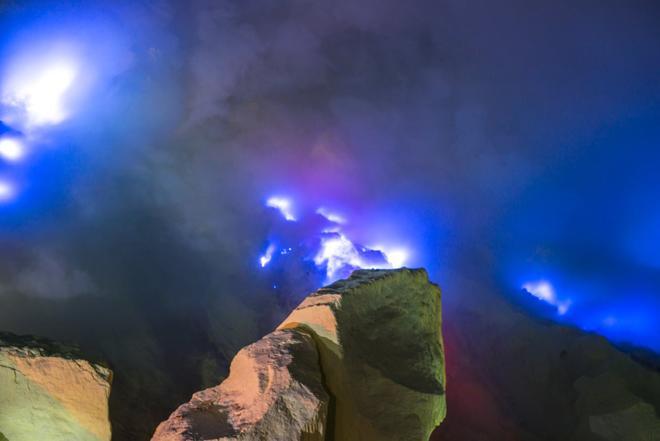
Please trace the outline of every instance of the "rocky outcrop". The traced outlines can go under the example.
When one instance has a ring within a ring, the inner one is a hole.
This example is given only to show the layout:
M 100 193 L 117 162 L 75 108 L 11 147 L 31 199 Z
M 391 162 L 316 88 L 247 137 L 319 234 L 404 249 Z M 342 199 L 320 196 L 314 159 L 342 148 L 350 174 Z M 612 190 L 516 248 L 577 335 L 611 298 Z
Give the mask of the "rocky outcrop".
M 60 441 L 110 441 L 111 435 L 108 408 L 112 374 L 108 368 L 82 358 L 76 348 L 57 344 L 46 340 L 0 333 L 0 440 L 15 441 L 33 441 L 37 440 Z
M 448 319 L 444 330 L 448 363 L 448 417 L 431 439 L 441 441 L 469 441 L 486 439 L 492 441 L 526 440 L 533 441 L 596 441 L 649 440 L 660 439 L 660 369 L 641 363 L 600 336 L 534 318 L 476 282 L 464 281 L 453 288 L 460 296 L 444 301 Z
M 321 355 L 321 365 L 326 377 L 326 384 L 335 401 L 334 439 L 343 441 L 360 440 L 425 440 L 445 416 L 444 385 L 444 365 L 440 317 L 441 308 L 439 287 L 429 283 L 425 270 L 362 270 L 354 272 L 349 279 L 337 282 L 309 296 L 279 327 L 310 329 L 316 337 Z
M 153 438 L 161 441 L 190 440 L 241 439 L 279 440 L 294 439 L 313 441 L 323 441 L 325 438 L 329 397 L 323 385 L 321 372 L 318 363 L 318 352 L 310 334 L 296 330 L 275 331 L 257 342 L 241 350 L 232 361 L 229 377 L 219 385 L 196 393 L 189 402 L 178 408 L 167 421 L 158 427 Z
M 439 288 L 429 282 L 425 270 L 362 270 L 354 272 L 349 279 L 337 282 L 308 296 L 274 332 L 240 351 L 232 363 L 229 377 L 219 385 L 195 394 L 191 401 L 178 408 L 156 431 L 153 441 L 232 440 L 260 440 L 415 441 L 426 440 L 431 432 L 443 419 L 446 413 L 444 390 L 445 383 Z

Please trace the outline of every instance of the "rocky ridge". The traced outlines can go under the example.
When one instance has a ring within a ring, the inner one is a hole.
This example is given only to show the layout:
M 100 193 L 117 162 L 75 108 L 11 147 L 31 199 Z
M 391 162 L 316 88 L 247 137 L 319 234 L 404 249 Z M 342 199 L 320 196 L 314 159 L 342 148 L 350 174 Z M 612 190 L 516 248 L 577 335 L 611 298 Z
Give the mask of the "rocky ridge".
M 453 299 L 445 299 L 444 305 L 447 318 L 444 329 L 446 345 L 449 390 L 447 395 L 449 415 L 431 439 L 440 441 L 512 441 L 639 441 L 660 439 L 660 371 L 650 363 L 640 363 L 640 358 L 617 348 L 601 336 L 533 317 L 524 309 L 516 306 L 490 288 L 473 280 L 465 280 L 453 289 L 462 295 Z
M 297 440 L 314 441 L 425 440 L 446 415 L 440 289 L 429 281 L 425 270 L 356 270 L 349 279 L 337 282 L 308 296 L 274 332 L 240 351 L 232 362 L 229 377 L 219 385 L 197 393 L 157 428 L 152 441 L 233 440 Z

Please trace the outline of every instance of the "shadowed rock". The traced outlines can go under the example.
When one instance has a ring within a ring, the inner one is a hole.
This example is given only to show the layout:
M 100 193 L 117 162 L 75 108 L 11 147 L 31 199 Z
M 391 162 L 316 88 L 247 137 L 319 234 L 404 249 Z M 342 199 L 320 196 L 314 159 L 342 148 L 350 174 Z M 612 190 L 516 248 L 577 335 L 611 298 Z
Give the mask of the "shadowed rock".
M 616 348 L 603 337 L 534 318 L 478 282 L 466 279 L 454 287 L 460 295 L 443 304 L 448 318 L 444 331 L 447 352 L 449 385 L 448 396 L 449 415 L 431 439 L 439 441 L 470 441 L 477 440 L 500 441 L 522 440 L 527 441 L 641 441 L 660 440 L 660 365 L 650 359 L 643 362 Z

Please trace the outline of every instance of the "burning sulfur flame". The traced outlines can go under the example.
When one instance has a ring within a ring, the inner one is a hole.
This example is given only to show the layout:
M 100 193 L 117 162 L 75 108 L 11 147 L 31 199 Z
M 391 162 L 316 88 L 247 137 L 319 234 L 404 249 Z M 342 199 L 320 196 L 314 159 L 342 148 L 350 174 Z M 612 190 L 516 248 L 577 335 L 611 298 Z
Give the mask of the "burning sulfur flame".
M 565 315 L 570 306 L 570 301 L 560 301 L 557 296 L 553 287 L 550 283 L 544 280 L 525 283 L 522 287 L 523 290 L 537 298 L 557 308 L 558 315 Z
M 9 80 L 3 87 L 2 101 L 5 105 L 23 110 L 26 114 L 28 126 L 54 125 L 63 121 L 69 116 L 64 104 L 64 98 L 74 83 L 78 73 L 71 63 L 63 61 L 59 61 L 50 65 L 40 66 L 24 67 Z
M 287 221 L 295 221 L 297 220 L 295 216 L 292 211 L 292 204 L 290 200 L 286 198 L 280 197 L 270 197 L 266 202 L 266 206 L 277 209 Z
M 24 148 L 22 143 L 18 139 L 6 137 L 0 139 L 0 157 L 6 161 L 11 162 L 15 162 L 20 160 L 23 156 L 24 152 Z
M 332 225 L 326 226 L 318 233 L 312 233 L 309 243 L 317 244 L 311 249 L 306 249 L 300 254 L 309 256 L 318 270 L 325 273 L 325 283 L 329 283 L 343 277 L 347 277 L 354 269 L 378 269 L 403 267 L 409 258 L 409 252 L 402 248 L 387 249 L 381 246 L 373 247 L 366 247 L 353 242 L 342 229 L 347 222 L 346 218 L 331 211 L 324 207 L 320 207 L 314 212 L 325 218 Z M 286 221 L 297 221 L 292 211 L 292 203 L 290 199 L 282 197 L 271 197 L 266 201 L 266 206 L 278 209 Z M 264 254 L 258 258 L 262 268 L 267 266 L 276 255 L 277 248 L 271 243 Z M 292 251 L 291 247 L 280 249 L 279 255 L 289 255 Z M 301 245 L 306 248 L 310 245 Z
M 267 249 L 264 255 L 262 255 L 259 259 L 260 266 L 263 268 L 267 266 L 270 261 L 271 261 L 276 248 L 274 244 L 270 244 Z

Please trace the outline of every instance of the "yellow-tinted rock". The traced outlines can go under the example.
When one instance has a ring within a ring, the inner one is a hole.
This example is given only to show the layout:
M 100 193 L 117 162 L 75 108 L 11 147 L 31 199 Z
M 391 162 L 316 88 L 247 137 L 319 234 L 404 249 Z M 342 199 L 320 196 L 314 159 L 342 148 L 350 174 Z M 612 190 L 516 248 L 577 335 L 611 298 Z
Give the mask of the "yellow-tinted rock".
M 111 373 L 109 369 L 82 359 L 72 348 L 56 346 L 51 342 L 6 334 L 0 334 L 0 432 L 8 441 L 33 441 L 37 440 L 60 441 L 110 441 L 111 430 L 108 414 L 108 402 L 111 385 Z
M 189 402 L 179 407 L 169 418 L 158 427 L 152 441 L 232 440 L 251 441 L 290 440 L 325 441 L 326 419 L 329 397 L 323 386 L 316 345 L 308 333 L 295 330 L 275 331 L 257 342 L 241 350 L 232 361 L 229 377 L 218 386 L 196 393 Z
M 189 403 L 182 405 L 157 429 L 152 441 L 239 441 L 426 441 L 434 428 L 443 420 L 446 413 L 444 387 L 445 381 L 441 321 L 440 289 L 429 282 L 425 270 L 388 270 L 356 271 L 349 279 L 338 282 L 307 297 L 274 332 L 240 351 L 232 362 L 229 377 L 220 385 L 195 394 Z
M 429 282 L 425 270 L 362 270 L 354 272 L 349 279 L 338 282 L 311 295 L 280 325 L 279 329 L 302 328 L 312 332 L 318 343 L 326 385 L 334 399 L 333 439 L 337 441 L 408 441 L 427 440 L 432 430 L 444 419 L 446 412 L 444 389 L 445 382 L 441 324 L 441 298 L 439 288 Z

